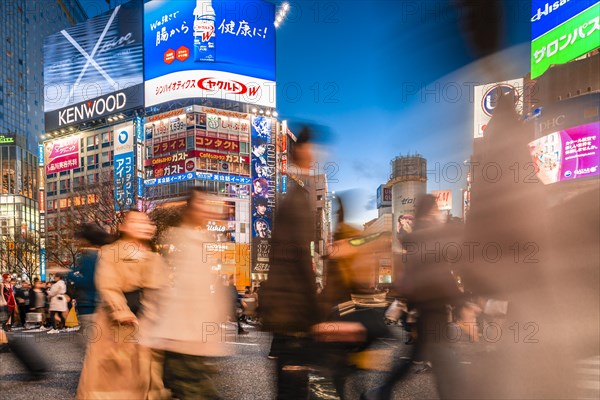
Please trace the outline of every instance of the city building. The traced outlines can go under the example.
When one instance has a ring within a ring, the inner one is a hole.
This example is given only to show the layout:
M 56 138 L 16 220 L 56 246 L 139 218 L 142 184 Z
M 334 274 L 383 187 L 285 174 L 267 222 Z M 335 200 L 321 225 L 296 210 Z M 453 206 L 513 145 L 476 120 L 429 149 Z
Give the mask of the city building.
M 45 201 L 41 213 L 47 227 L 48 261 L 65 266 L 71 262 L 72 224 L 91 219 L 114 230 L 114 213 L 134 206 L 146 212 L 182 206 L 191 187 L 203 187 L 231 210 L 228 219 L 211 221 L 206 228 L 217 233 L 223 255 L 212 268 L 217 274 L 234 275 L 238 287 L 266 278 L 269 268 L 270 238 L 277 199 L 286 192 L 287 142 L 293 135 L 275 113 L 275 54 L 274 5 L 267 2 L 251 3 L 261 7 L 260 18 L 252 18 L 253 26 L 246 27 L 248 19 L 242 14 L 254 8 L 241 7 L 233 11 L 223 2 L 213 2 L 211 12 L 219 22 L 226 11 L 230 21 L 253 35 L 235 35 L 228 29 L 215 29 L 211 34 L 221 36 L 216 52 L 210 34 L 199 44 L 191 25 L 197 1 L 179 2 L 133 1 L 117 7 L 69 30 L 53 35 L 46 40 L 45 86 L 53 96 L 47 99 L 44 144 Z M 101 55 L 98 67 L 84 69 L 80 52 L 64 39 L 69 36 L 79 43 L 99 43 Z M 319 221 L 328 220 L 321 200 Z M 320 198 L 326 198 L 326 187 L 318 189 Z M 78 60 L 72 66 L 64 64 L 65 59 Z M 323 243 L 317 243 L 317 251 L 322 253 Z M 238 50 L 243 47 L 249 50 L 246 54 Z
M 88 18 L 77 0 L 56 1 L 28 0 L 15 0 L 0 3 L 0 12 L 4 18 L 0 29 L 2 40 L 0 47 L 2 58 L 0 72 L 0 210 L 0 270 L 18 274 L 24 273 L 28 280 L 39 274 L 40 256 L 39 188 L 42 182 L 38 173 L 38 151 L 39 135 L 43 133 L 44 125 L 43 100 L 44 96 L 43 77 L 43 51 L 42 44 L 46 36 L 63 27 L 71 26 Z

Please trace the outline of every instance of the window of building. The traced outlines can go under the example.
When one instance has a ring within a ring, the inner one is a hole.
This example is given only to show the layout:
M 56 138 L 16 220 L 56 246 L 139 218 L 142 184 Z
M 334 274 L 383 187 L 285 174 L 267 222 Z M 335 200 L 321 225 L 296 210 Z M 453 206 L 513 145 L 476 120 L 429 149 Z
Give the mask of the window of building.
M 102 156 L 101 161 L 103 164 L 107 162 L 110 162 L 112 158 L 111 156 L 111 152 L 109 151 L 105 151 L 107 152 L 102 152 Z
M 98 154 L 94 154 L 92 155 L 88 155 L 86 159 L 86 165 L 90 166 L 95 165 L 98 163 Z
M 98 135 L 91 135 L 86 138 L 86 142 L 87 148 L 88 151 L 97 148 L 98 144 L 98 139 L 99 141 Z

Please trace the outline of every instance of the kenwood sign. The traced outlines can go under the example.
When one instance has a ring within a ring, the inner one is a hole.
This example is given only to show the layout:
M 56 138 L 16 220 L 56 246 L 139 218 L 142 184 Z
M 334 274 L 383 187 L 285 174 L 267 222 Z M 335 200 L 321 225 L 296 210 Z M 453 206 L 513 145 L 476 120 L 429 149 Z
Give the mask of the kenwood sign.
M 104 115 L 106 112 L 110 113 L 121 110 L 125 107 L 127 100 L 127 96 L 121 92 L 109 96 L 84 103 L 74 107 L 70 107 L 59 111 L 59 126 L 62 126 L 79 122 L 85 119 L 89 119 Z
M 102 117 L 107 117 L 111 115 L 139 107 L 143 107 L 143 85 L 140 84 L 117 92 L 102 96 L 83 102 L 64 108 L 45 113 L 45 127 L 46 131 L 51 131 L 57 129 L 79 124 Z

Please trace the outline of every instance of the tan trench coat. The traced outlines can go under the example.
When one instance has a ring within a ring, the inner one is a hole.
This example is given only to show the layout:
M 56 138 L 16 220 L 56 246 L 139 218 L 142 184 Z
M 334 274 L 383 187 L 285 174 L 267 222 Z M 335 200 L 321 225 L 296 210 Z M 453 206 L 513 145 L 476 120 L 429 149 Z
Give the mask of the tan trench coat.
M 162 383 L 162 361 L 159 354 L 139 344 L 139 330 L 137 326 L 119 324 L 124 320 L 135 317 L 127 305 L 124 293 L 143 288 L 142 304 L 143 312 L 138 317 L 140 321 L 156 319 L 156 304 L 154 300 L 165 284 L 168 271 L 160 255 L 147 250 L 134 243 L 120 240 L 112 244 L 101 248 L 96 267 L 95 282 L 100 298 L 100 304 L 97 309 L 95 320 L 91 327 L 84 332 L 89 344 L 77 392 L 77 399 L 155 399 L 164 398 L 167 394 Z

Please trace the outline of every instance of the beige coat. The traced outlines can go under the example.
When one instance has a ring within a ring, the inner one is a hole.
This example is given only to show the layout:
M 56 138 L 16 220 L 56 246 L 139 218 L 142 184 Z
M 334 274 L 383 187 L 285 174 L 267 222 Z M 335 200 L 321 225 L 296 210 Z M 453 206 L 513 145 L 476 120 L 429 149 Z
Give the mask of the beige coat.
M 50 299 L 49 310 L 50 312 L 55 311 L 63 312 L 68 311 L 68 304 L 65 295 L 67 291 L 66 283 L 61 279 L 52 285 L 48 293 L 48 298 Z
M 83 333 L 89 342 L 77 394 L 77 399 L 155 399 L 164 397 L 165 393 L 162 384 L 162 367 L 156 354 L 139 344 L 139 330 L 137 326 L 123 325 L 119 322 L 135 317 L 127 305 L 124 293 L 143 288 L 142 307 L 142 314 L 138 316 L 141 322 L 156 317 L 154 300 L 166 282 L 167 269 L 160 255 L 146 250 L 131 242 L 120 240 L 112 244 L 101 248 L 96 266 L 95 281 L 101 302 L 97 309 L 94 324 Z
M 170 288 L 161 292 L 159 304 L 160 321 L 143 330 L 142 343 L 152 348 L 184 354 L 203 356 L 225 356 L 231 351 L 225 342 L 235 340 L 236 329 L 227 327 L 226 323 L 232 303 L 229 292 L 218 279 L 218 272 L 211 270 L 211 266 L 216 266 L 220 257 L 218 250 L 219 245 L 209 232 L 196 230 L 186 227 L 179 227 L 170 229 L 165 235 L 164 243 L 171 247 L 166 257 L 171 270 L 169 278 Z

